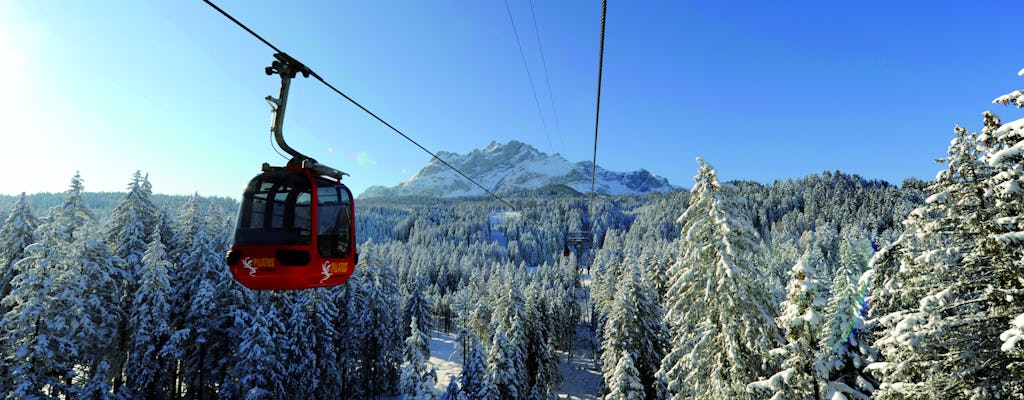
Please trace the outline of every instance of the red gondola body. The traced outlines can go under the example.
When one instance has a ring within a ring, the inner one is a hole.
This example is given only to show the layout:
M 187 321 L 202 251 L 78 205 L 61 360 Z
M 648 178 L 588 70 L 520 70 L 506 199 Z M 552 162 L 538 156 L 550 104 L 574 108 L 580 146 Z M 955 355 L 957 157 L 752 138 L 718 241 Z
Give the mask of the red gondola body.
M 350 191 L 340 180 L 291 163 L 286 168 L 264 166 L 264 172 L 251 180 L 244 192 L 232 245 L 226 259 L 233 277 L 248 288 L 258 290 L 285 290 L 335 286 L 347 282 L 359 258 L 355 246 L 354 202 Z

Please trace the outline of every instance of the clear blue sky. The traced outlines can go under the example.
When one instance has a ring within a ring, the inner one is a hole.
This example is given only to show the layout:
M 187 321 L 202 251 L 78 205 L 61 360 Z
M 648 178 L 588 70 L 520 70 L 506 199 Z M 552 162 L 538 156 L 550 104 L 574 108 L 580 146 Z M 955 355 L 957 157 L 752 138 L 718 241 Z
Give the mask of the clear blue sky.
M 722 178 L 769 182 L 833 169 L 898 183 L 906 176 L 932 178 L 957 123 L 979 130 L 982 110 L 993 109 L 1007 121 L 1022 117 L 1021 111 L 989 104 L 994 97 L 1024 86 L 1017 73 L 1024 65 L 1024 46 L 1019 27 L 1024 5 L 1021 1 L 791 1 L 611 1 L 609 7 L 598 163 L 611 170 L 647 169 L 689 188 L 699 155 L 717 167 Z M 147 172 L 157 193 L 237 196 L 263 162 L 284 163 L 271 149 L 268 132 L 269 109 L 262 97 L 278 92 L 279 79 L 262 74 L 273 52 L 200 1 L 43 1 L 0 1 L 0 119 L 4 123 L 0 153 L 5 165 L 0 193 L 63 191 L 76 170 L 80 170 L 89 191 L 123 191 L 135 169 Z M 219 0 L 219 5 L 430 149 L 463 152 L 514 139 L 577 162 L 591 158 L 600 10 L 600 1 L 537 0 L 532 3 L 550 80 L 549 93 L 528 0 L 509 0 L 549 130 L 545 134 L 503 1 L 257 1 Z M 370 185 L 397 185 L 428 162 L 429 157 L 310 78 L 293 84 L 285 128 L 290 145 L 351 175 L 345 180 L 357 194 Z

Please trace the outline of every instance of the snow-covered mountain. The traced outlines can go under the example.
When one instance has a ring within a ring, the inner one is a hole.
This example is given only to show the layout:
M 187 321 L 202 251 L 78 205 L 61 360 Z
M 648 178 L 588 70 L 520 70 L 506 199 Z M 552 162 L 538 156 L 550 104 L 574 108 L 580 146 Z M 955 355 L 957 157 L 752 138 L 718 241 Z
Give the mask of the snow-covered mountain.
M 465 154 L 439 151 L 438 156 L 495 193 L 506 195 L 538 190 L 545 192 L 589 192 L 591 184 L 591 162 L 570 162 L 558 154 L 550 155 L 539 151 L 530 145 L 513 140 L 504 145 L 493 141 L 483 150 L 477 149 Z M 483 191 L 434 158 L 430 163 L 413 176 L 395 187 L 372 186 L 359 197 L 408 196 L 453 197 L 486 195 Z M 598 166 L 596 176 L 596 192 L 604 194 L 618 195 L 669 191 L 674 187 L 665 179 L 643 169 L 631 172 L 619 172 L 609 171 Z

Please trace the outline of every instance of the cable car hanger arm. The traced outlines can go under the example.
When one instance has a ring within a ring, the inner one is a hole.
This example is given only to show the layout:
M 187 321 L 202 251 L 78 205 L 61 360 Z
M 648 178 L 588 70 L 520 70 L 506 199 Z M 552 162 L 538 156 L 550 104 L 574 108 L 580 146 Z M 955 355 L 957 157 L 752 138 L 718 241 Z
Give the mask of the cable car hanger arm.
M 289 164 L 299 164 L 304 168 L 308 168 L 317 173 L 339 179 L 348 174 L 319 163 L 314 159 L 299 152 L 288 145 L 285 141 L 283 135 L 283 126 L 291 80 L 299 73 L 304 77 L 309 77 L 312 71 L 304 65 L 285 53 L 280 52 L 273 55 L 277 60 L 264 69 L 267 75 L 281 75 L 281 86 L 278 99 L 267 95 L 266 100 L 271 107 L 272 112 L 271 129 L 277 144 L 280 148 L 293 157 Z

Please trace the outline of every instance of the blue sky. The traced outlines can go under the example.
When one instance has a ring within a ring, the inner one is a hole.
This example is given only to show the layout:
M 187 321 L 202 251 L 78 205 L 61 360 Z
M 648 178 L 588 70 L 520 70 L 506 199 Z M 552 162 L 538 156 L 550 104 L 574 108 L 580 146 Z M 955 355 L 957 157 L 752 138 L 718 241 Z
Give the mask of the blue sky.
M 908 176 L 930 179 L 939 168 L 932 159 L 943 155 L 956 123 L 979 130 L 982 110 L 993 109 L 1007 121 L 1024 116 L 1022 111 L 989 104 L 994 97 L 1023 87 L 1024 45 L 1014 18 L 1024 15 L 1024 4 L 1018 1 L 784 2 L 738 1 L 613 1 L 609 5 L 598 163 L 612 170 L 646 169 L 689 188 L 699 155 L 717 167 L 721 178 L 769 182 L 833 169 L 898 183 Z M 264 162 L 285 163 L 269 146 L 269 108 L 262 97 L 277 93 L 279 80 L 262 74 L 273 52 L 198 0 L 138 2 L 111 1 L 65 2 L 47 1 L 0 1 L 0 117 L 5 123 L 0 154 L 6 167 L 0 193 L 63 191 L 76 170 L 80 170 L 89 191 L 123 191 L 135 169 L 147 172 L 157 193 L 236 196 Z M 430 149 L 464 153 L 494 141 L 519 140 L 576 162 L 591 158 L 600 7 L 599 1 L 533 0 L 536 32 L 529 0 L 509 0 L 548 129 L 545 133 L 503 1 L 218 1 L 220 6 Z M 427 163 L 429 157 L 310 78 L 293 83 L 285 127 L 289 144 L 322 162 L 352 174 L 345 181 L 357 194 L 370 185 L 397 185 Z M 546 57 L 548 88 L 539 47 Z

